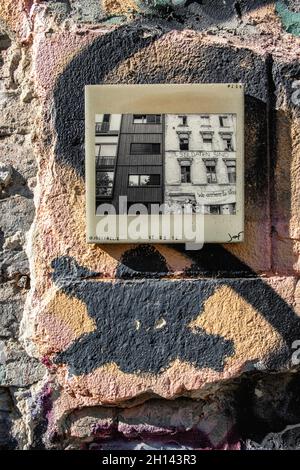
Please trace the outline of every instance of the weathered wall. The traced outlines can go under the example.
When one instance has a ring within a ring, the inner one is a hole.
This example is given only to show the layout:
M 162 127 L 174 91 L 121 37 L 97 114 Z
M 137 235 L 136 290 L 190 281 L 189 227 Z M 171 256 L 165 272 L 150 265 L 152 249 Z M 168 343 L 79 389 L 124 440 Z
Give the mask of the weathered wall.
M 300 78 L 299 55 L 299 9 L 296 2 L 246 1 L 209 2 L 177 1 L 20 1 L 3 0 L 0 7 L 1 91 L 0 155 L 1 213 L 0 225 L 1 273 L 0 446 L 16 448 L 88 448 L 149 445 L 167 447 L 171 441 L 179 446 L 197 448 L 226 448 L 255 447 L 269 433 L 283 431 L 288 424 L 294 426 L 279 435 L 266 437 L 262 445 L 295 446 L 300 419 L 299 380 L 292 343 L 300 339 L 300 229 L 299 98 L 295 83 Z M 246 241 L 240 245 L 206 246 L 199 252 L 186 252 L 182 246 L 93 246 L 85 244 L 84 157 L 84 84 L 102 83 L 225 82 L 229 81 L 246 83 Z

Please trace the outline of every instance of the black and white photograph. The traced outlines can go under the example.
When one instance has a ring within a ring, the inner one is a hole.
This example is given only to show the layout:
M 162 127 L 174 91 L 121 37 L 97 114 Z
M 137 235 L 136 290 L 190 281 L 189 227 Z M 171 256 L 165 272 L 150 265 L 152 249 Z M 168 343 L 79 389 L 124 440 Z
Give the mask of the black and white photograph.
M 86 87 L 86 190 L 87 212 L 87 240 L 91 243 L 129 241 L 140 242 L 147 241 L 162 243 L 173 242 L 177 243 L 195 240 L 195 244 L 223 242 L 237 243 L 243 240 L 244 228 L 244 90 L 241 84 L 210 84 L 160 85 L 90 85 Z
M 163 205 L 166 212 L 174 207 L 191 207 L 193 212 L 198 213 L 220 215 L 235 215 L 236 204 L 236 114 L 95 114 L 95 138 L 96 210 L 102 203 L 111 203 L 119 214 L 120 206 L 120 197 L 126 196 L 128 210 L 136 204 L 143 204 L 149 211 Z

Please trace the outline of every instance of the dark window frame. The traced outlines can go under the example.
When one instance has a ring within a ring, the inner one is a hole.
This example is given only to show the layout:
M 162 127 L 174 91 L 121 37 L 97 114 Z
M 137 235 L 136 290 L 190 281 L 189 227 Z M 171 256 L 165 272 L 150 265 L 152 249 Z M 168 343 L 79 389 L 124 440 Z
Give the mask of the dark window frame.
M 225 163 L 227 168 L 227 172 L 228 180 L 229 184 L 236 184 L 236 178 L 237 174 L 236 171 L 236 161 L 234 160 L 226 160 Z M 234 171 L 230 171 L 229 169 L 234 169 Z M 231 181 L 231 177 L 233 176 L 233 181 Z
M 154 143 L 143 143 L 131 142 L 130 147 L 130 155 L 161 155 L 161 143 L 156 142 Z M 151 146 L 152 151 L 134 151 L 133 153 L 133 146 L 143 146 L 144 144 L 145 148 L 147 146 Z M 153 146 L 157 146 L 157 150 L 159 151 L 153 151 Z
M 182 137 L 179 133 L 179 150 L 182 151 L 188 151 L 189 149 L 189 137 Z
M 191 182 L 191 165 L 180 165 L 181 181 L 181 183 L 186 184 L 192 183 Z
M 220 127 L 224 128 L 228 128 L 230 127 L 229 122 L 229 116 L 224 115 L 220 115 L 219 118 Z M 227 125 L 224 125 L 224 119 L 226 124 L 227 121 Z
M 221 213 L 221 206 L 219 205 L 210 205 L 209 208 L 210 206 L 210 210 L 209 214 L 212 215 L 220 215 Z M 212 212 L 211 209 L 214 207 L 219 209 L 215 212 Z
M 182 122 L 179 125 L 179 126 L 184 127 L 188 127 L 188 116 L 186 115 L 179 115 L 178 117 L 180 118 Z
M 114 183 L 115 179 L 115 171 L 111 169 L 107 170 L 103 169 L 97 169 L 96 174 L 96 197 L 111 198 L 113 194 Z M 111 182 L 108 183 L 110 184 L 106 186 L 102 185 L 99 185 L 97 182 L 97 175 L 101 173 L 111 173 L 113 174 L 113 178 Z M 102 188 L 109 189 L 111 189 L 110 190 L 109 194 L 100 194 L 99 195 L 98 190 Z
M 139 174 L 133 173 L 135 174 L 129 174 L 128 177 L 128 188 L 141 188 L 156 187 L 156 188 L 161 186 L 161 175 L 158 173 L 147 174 L 143 173 L 144 174 Z M 141 184 L 141 177 L 144 176 L 158 176 L 159 178 L 159 183 L 157 184 Z M 139 180 L 137 185 L 130 185 L 129 182 L 131 176 L 138 176 L 138 180 Z
M 215 164 L 205 162 L 206 171 L 207 183 L 208 184 L 217 184 L 217 178 L 216 167 L 216 163 L 213 163 Z
M 132 123 L 135 125 L 161 125 L 162 121 L 161 114 L 134 114 L 133 116 Z M 146 121 L 147 122 L 135 122 L 135 119 L 138 117 L 136 116 L 140 116 L 141 120 L 144 117 Z M 154 116 L 154 121 L 152 122 L 148 119 L 149 117 L 150 116 Z
M 213 132 L 201 132 L 201 133 L 203 144 L 208 144 L 212 146 L 214 141 L 214 136 Z
M 222 136 L 222 139 L 224 143 L 225 149 L 224 147 L 224 151 L 230 151 L 234 152 L 233 139 L 233 138 L 231 135 L 230 138 L 225 138 L 227 137 Z

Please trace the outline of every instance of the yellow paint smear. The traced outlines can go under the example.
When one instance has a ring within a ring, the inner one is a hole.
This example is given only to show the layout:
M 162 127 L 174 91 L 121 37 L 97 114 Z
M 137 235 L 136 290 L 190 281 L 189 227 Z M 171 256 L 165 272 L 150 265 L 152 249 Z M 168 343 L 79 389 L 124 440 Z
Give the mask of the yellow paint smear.
M 120 14 L 125 14 L 133 11 L 137 11 L 139 9 L 138 8 L 135 1 L 131 0 L 104 0 L 103 5 L 107 12 L 113 15 Z
M 222 286 L 205 302 L 203 312 L 194 320 L 189 325 L 191 329 L 203 328 L 206 333 L 218 335 L 234 342 L 235 355 L 226 359 L 226 365 L 229 366 L 233 365 L 237 362 L 244 362 L 268 357 L 274 350 L 279 348 L 283 343 L 282 337 L 263 317 L 254 307 L 247 302 L 232 289 L 227 286 Z

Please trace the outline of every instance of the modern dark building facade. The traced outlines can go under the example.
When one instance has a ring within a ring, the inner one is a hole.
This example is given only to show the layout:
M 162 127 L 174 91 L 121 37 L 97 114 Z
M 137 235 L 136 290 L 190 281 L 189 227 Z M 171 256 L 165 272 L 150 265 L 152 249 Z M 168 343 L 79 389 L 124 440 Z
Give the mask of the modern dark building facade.
M 123 114 L 119 119 L 114 115 L 102 115 L 101 122 L 96 123 L 96 130 L 101 131 L 101 142 L 106 137 L 108 147 L 102 151 L 103 156 L 97 167 L 97 179 L 96 183 L 97 193 L 97 206 L 104 202 L 111 202 L 119 213 L 119 196 L 127 196 L 128 206 L 141 203 L 148 207 L 152 204 L 163 204 L 164 175 L 163 171 L 164 165 L 164 131 L 164 115 L 130 114 Z M 113 131 L 109 125 L 109 121 L 115 123 Z M 107 164 L 102 166 L 101 161 Z

